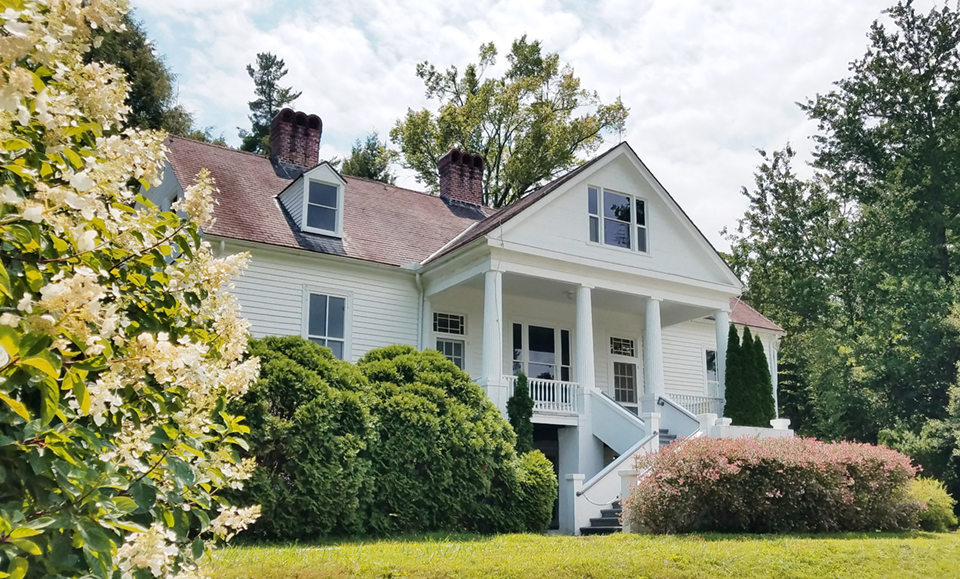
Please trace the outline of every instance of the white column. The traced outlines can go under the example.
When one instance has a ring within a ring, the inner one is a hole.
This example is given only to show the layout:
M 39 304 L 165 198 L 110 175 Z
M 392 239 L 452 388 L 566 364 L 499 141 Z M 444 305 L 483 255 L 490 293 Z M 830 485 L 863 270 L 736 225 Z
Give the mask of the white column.
M 725 398 L 725 378 L 726 356 L 728 345 L 729 323 L 729 313 L 721 310 L 714 313 L 715 321 L 717 351 L 716 352 L 716 361 L 718 381 L 718 393 L 721 398 Z M 721 417 L 722 415 L 722 406 L 721 408 Z
M 651 297 L 646 301 L 645 314 L 644 369 L 644 382 L 645 392 L 643 398 L 644 402 L 643 407 L 643 412 L 656 412 L 655 406 L 657 399 L 664 394 L 662 339 L 660 311 L 661 299 Z
M 481 383 L 486 386 L 498 386 L 502 383 L 503 361 L 502 280 L 502 271 L 491 270 L 484 273 L 484 304 L 482 362 L 482 368 Z M 494 398 L 494 402 L 500 407 L 500 401 Z M 488 395 L 492 393 L 488 389 Z
M 433 314 L 432 303 L 428 297 L 424 297 L 422 309 L 422 318 L 421 341 L 420 350 L 433 349 L 436 347 L 436 343 L 431 339 L 433 335 Z
M 592 314 L 592 286 L 582 285 L 576 291 L 576 380 L 582 389 L 595 388 L 595 362 Z

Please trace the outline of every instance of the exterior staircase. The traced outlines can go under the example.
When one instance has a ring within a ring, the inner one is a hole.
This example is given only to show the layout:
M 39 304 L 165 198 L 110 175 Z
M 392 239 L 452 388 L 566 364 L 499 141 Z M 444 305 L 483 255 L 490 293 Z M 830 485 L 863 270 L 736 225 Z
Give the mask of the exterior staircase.
M 622 526 L 620 520 L 622 509 L 619 500 L 612 502 L 610 508 L 601 509 L 601 516 L 597 518 L 590 518 L 590 525 L 585 527 L 580 528 L 581 535 L 593 535 L 617 533 L 622 531 Z
M 660 447 L 664 447 L 669 445 L 677 440 L 678 436 L 674 434 L 670 434 L 668 429 L 659 429 L 659 443 Z

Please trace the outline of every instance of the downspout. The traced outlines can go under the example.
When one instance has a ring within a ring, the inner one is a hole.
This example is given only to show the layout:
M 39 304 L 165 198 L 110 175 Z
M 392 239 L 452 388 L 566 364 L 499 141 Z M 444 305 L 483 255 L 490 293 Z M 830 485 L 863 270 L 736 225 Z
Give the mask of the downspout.
M 417 348 L 418 350 L 422 350 L 424 346 L 423 335 L 424 319 L 423 321 L 424 303 L 425 298 L 421 278 L 421 274 L 418 270 L 415 274 L 415 280 L 419 295 L 418 311 Z

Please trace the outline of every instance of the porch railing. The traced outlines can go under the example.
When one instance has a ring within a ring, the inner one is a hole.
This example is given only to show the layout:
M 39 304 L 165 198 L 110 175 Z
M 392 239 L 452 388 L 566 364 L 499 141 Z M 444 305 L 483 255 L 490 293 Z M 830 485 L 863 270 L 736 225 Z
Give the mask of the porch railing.
M 722 415 L 724 398 L 685 395 L 669 394 L 668 397 L 677 404 L 695 415 L 710 413 Z
M 534 402 L 534 412 L 545 412 L 567 414 L 578 414 L 578 408 L 577 400 L 580 388 L 578 383 L 534 378 L 528 378 L 528 384 L 530 395 Z M 517 380 L 517 376 L 503 376 L 503 380 L 507 387 L 508 396 L 512 396 Z

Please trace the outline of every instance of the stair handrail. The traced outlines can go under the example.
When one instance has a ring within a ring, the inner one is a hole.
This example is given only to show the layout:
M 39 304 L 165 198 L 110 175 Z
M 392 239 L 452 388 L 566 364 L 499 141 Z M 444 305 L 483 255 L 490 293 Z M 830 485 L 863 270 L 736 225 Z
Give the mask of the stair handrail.
M 688 410 L 671 399 L 666 394 L 658 398 L 657 404 L 661 406 L 668 404 L 679 411 L 684 414 L 691 419 L 699 423 L 698 417 Z
M 605 399 L 613 405 L 618 413 L 622 414 L 632 421 L 640 421 L 638 422 L 646 427 L 646 421 L 642 418 L 633 412 L 632 412 L 604 391 L 595 388 L 592 392 L 601 394 Z
M 655 438 L 659 436 L 659 432 L 652 433 L 638 442 L 626 452 L 622 454 L 599 472 L 582 486 L 580 491 L 576 492 L 576 496 L 581 496 L 586 492 L 605 476 L 619 467 L 623 463 Z

